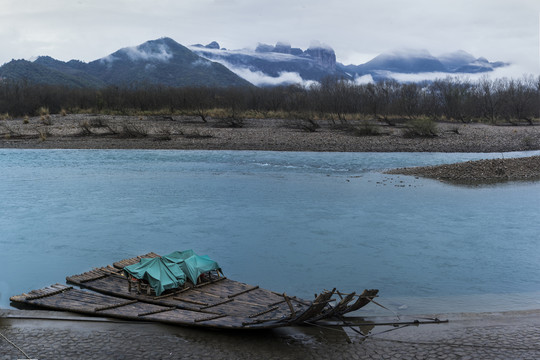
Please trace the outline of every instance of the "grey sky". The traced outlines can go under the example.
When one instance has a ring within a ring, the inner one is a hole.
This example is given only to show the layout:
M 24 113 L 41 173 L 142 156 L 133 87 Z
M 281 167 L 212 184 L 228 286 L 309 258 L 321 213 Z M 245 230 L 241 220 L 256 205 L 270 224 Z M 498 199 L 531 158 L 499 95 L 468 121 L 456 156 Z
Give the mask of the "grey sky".
M 10 60 L 45 55 L 66 61 L 72 59 L 91 61 L 105 56 L 123 47 L 134 46 L 149 40 L 167 36 L 184 45 L 199 43 L 205 44 L 215 40 L 228 49 L 253 48 L 260 42 L 273 44 L 283 40 L 295 47 L 307 48 L 313 40 L 333 46 L 339 62 L 360 64 L 384 51 L 407 48 L 426 49 L 435 55 L 460 49 L 493 61 L 499 60 L 515 63 L 508 75 L 515 76 L 525 73 L 540 74 L 539 32 L 540 0 L 412 0 L 406 1 L 386 0 L 184 0 L 0 0 L 0 65 Z

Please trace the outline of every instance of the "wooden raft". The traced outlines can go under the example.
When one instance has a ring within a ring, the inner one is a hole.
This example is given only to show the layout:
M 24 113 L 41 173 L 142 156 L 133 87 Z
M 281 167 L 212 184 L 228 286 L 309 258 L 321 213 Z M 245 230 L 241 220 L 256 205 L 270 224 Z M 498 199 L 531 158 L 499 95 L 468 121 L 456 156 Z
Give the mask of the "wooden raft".
M 311 301 L 301 299 L 232 280 L 217 274 L 208 278 L 206 282 L 196 284 L 186 281 L 186 288 L 174 290 L 157 296 L 128 287 L 128 280 L 122 269 L 126 266 L 137 263 L 144 257 L 159 257 L 154 252 L 143 255 L 119 261 L 113 264 L 66 278 L 67 282 L 89 290 L 81 290 L 59 284 L 12 297 L 10 301 L 50 309 L 76 312 L 96 316 L 105 316 L 129 320 L 153 321 L 171 324 L 205 327 L 239 329 L 269 328 L 313 322 L 356 310 L 370 302 L 377 294 L 378 290 L 365 290 L 360 296 L 354 293 L 343 296 L 338 290 L 324 291 Z M 341 298 L 335 306 L 330 306 L 336 293 Z
M 112 296 L 153 304 L 204 313 L 219 315 L 246 316 L 254 321 L 280 320 L 295 317 L 297 313 L 301 313 L 311 306 L 311 302 L 291 297 L 286 297 L 292 306 L 293 312 L 283 295 L 254 286 L 224 278 L 195 286 L 188 287 L 159 296 L 155 296 L 128 290 L 127 279 L 117 273 L 111 273 L 109 268 L 100 268 L 78 275 L 67 277 L 67 282 L 91 290 Z
M 179 308 L 142 302 L 135 300 L 129 300 L 90 291 L 75 289 L 59 283 L 51 286 L 24 294 L 12 297 L 11 302 L 22 303 L 47 309 L 76 312 L 87 315 L 109 317 L 126 320 L 151 321 L 179 325 L 234 329 L 267 328 L 282 326 L 279 322 L 259 321 L 258 317 L 242 316 L 188 310 Z

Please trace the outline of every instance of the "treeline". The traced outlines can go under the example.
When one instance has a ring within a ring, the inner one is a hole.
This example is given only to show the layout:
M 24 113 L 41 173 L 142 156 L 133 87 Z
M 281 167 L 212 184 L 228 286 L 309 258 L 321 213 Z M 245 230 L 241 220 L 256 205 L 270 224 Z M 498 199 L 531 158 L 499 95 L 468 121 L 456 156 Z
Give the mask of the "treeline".
M 197 115 L 205 122 L 208 116 L 215 116 L 217 108 L 221 117 L 240 118 L 244 116 L 257 116 L 261 117 L 282 116 L 309 119 L 328 119 L 337 123 L 343 123 L 358 117 L 382 120 L 390 123 L 398 119 L 428 118 L 435 120 L 448 120 L 464 122 L 479 121 L 494 123 L 502 121 L 513 123 L 524 122 L 531 124 L 540 117 L 540 77 L 525 76 L 518 79 L 490 79 L 486 77 L 474 82 L 456 77 L 451 77 L 423 83 L 402 83 L 391 80 L 365 84 L 358 84 L 330 78 L 308 88 L 297 86 L 283 86 L 264 88 L 247 87 L 227 88 L 190 87 L 178 88 L 151 85 L 147 86 L 110 87 L 99 89 L 82 89 L 20 82 L 0 81 L 0 113 L 12 116 L 36 115 L 39 109 L 47 108 L 51 113 L 84 111 L 100 113 L 132 114 L 153 112 Z

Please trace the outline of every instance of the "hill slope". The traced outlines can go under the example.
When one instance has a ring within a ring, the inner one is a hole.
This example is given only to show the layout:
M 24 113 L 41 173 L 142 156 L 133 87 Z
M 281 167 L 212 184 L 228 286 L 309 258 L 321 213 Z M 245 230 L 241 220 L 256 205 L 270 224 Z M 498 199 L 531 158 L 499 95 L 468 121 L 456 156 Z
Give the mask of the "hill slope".
M 197 55 L 185 47 L 168 38 L 163 38 L 146 42 L 138 46 L 123 48 L 103 58 L 87 63 L 74 60 L 67 62 L 63 62 L 46 56 L 40 57 L 34 62 L 23 60 L 15 60 L 0 67 L 0 78 L 15 80 L 23 80 L 33 83 L 43 84 L 64 85 L 76 87 L 102 87 L 108 85 L 127 86 L 134 86 L 151 84 L 176 87 L 191 86 L 214 86 L 218 87 L 241 86 L 253 86 L 249 82 L 240 77 L 222 65 L 208 60 Z

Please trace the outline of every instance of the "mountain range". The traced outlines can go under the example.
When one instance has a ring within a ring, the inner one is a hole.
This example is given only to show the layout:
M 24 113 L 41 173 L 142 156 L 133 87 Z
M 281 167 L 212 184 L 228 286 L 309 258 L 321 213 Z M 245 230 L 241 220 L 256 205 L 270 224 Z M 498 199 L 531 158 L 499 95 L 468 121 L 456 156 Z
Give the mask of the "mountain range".
M 205 45 L 197 44 L 186 47 L 169 38 L 162 38 L 145 42 L 139 46 L 123 48 L 107 56 L 88 63 L 76 60 L 65 62 L 43 55 L 33 61 L 21 60 L 13 60 L 0 67 L 0 80 L 23 80 L 33 83 L 97 88 L 112 85 L 121 86 L 126 85 L 133 86 L 150 84 L 179 87 L 186 86 L 215 86 L 219 87 L 240 86 L 268 86 L 285 84 L 319 82 L 328 76 L 351 80 L 368 75 L 375 80 L 388 78 L 395 74 L 417 74 L 434 72 L 451 74 L 488 72 L 508 64 L 501 62 L 490 62 L 484 58 L 477 58 L 464 51 L 458 51 L 437 57 L 432 56 L 428 51 L 396 51 L 379 55 L 364 64 L 354 65 L 345 65 L 337 62 L 334 50 L 330 47 L 316 42 L 305 50 L 280 42 L 275 45 L 260 44 L 253 50 L 228 50 L 223 48 L 215 41 Z

